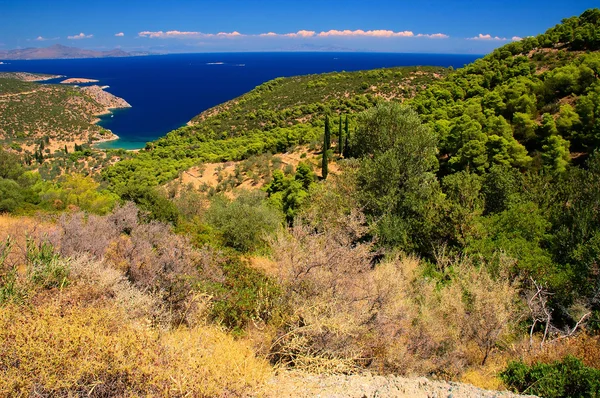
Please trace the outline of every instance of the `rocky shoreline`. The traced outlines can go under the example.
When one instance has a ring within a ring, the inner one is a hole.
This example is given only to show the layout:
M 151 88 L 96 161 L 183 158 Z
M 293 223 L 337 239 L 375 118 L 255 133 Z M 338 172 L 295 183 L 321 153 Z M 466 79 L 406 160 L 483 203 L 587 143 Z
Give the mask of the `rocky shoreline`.
M 100 81 L 95 79 L 77 78 L 69 78 L 59 82 L 62 84 L 77 84 L 92 83 L 96 83 Z
M 116 96 L 104 90 L 106 86 L 102 87 L 97 85 L 93 85 L 79 88 L 81 91 L 104 107 L 103 111 L 95 114 L 95 116 L 100 116 L 112 113 L 112 109 L 131 108 L 130 104 L 122 98 Z M 105 129 L 106 131 L 110 132 L 110 136 L 108 137 L 99 138 L 93 142 L 94 145 L 105 142 L 118 140 L 120 137 L 109 130 Z M 99 123 L 101 119 L 97 118 L 91 123 L 95 124 Z

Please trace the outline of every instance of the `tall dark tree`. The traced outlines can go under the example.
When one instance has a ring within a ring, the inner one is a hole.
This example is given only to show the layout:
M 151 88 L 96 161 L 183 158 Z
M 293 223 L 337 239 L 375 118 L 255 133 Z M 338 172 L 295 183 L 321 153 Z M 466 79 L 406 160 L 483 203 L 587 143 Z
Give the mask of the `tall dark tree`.
M 348 116 L 346 116 L 345 121 L 344 132 L 345 140 L 342 151 L 341 152 L 343 155 L 346 159 L 349 155 L 349 134 L 350 136 L 349 129 L 349 125 Z
M 66 143 L 64 147 L 65 154 L 68 154 L 68 149 Z
M 346 141 L 344 144 L 344 158 L 346 158 L 346 159 L 350 157 L 350 131 L 348 130 L 346 130 Z
M 339 121 L 338 141 L 338 152 L 341 156 L 343 152 L 343 138 L 342 121 L 342 117 L 340 114 Z
M 330 148 L 330 130 L 329 119 L 327 114 L 325 118 L 324 139 L 322 155 L 322 178 L 326 180 L 328 173 L 328 152 Z

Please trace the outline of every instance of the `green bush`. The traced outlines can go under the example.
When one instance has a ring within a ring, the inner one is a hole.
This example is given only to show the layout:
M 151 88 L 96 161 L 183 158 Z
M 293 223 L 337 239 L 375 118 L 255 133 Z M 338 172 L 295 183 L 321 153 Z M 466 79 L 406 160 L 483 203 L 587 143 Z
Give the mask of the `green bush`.
M 274 233 L 282 225 L 282 218 L 278 211 L 266 205 L 264 193 L 259 191 L 242 193 L 238 198 L 232 201 L 223 196 L 216 196 L 206 214 L 206 221 L 220 233 L 224 244 L 242 252 L 249 252 L 261 249 L 266 246 L 268 236 Z
M 508 365 L 507 369 L 500 374 L 503 381 L 512 389 L 517 392 L 537 395 L 550 398 L 567 397 L 575 398 L 580 397 L 600 397 L 600 370 L 584 366 L 580 360 L 571 356 L 567 356 L 560 362 L 556 361 L 550 364 L 539 363 L 531 366 L 526 365 L 522 362 L 513 362 Z
M 54 247 L 49 242 L 45 241 L 37 243 L 32 239 L 28 237 L 26 254 L 29 276 L 30 281 L 36 285 L 40 286 L 47 289 L 56 288 L 61 288 L 68 285 L 69 268 L 68 263 L 63 259 L 54 251 Z
M 177 226 L 180 214 L 176 205 L 163 194 L 155 188 L 151 187 L 129 186 L 120 191 L 121 199 L 125 201 L 132 201 L 141 209 L 145 212 L 144 218 L 148 221 L 153 220 L 172 224 Z
M 238 333 L 242 332 L 250 321 L 261 322 L 268 322 L 281 313 L 281 290 L 277 283 L 259 271 L 249 267 L 238 259 L 232 257 L 223 267 L 224 280 L 220 282 L 207 284 L 201 288 L 214 297 L 214 301 L 211 311 L 211 316 L 213 320 Z

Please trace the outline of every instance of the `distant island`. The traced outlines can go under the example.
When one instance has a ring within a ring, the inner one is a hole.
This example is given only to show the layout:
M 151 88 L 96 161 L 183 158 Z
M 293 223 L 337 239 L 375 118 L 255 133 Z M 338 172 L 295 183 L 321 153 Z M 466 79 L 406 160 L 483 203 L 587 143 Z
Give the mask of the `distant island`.
M 90 58 L 98 58 L 121 57 L 138 56 L 151 55 L 150 53 L 140 52 L 128 52 L 118 49 L 103 51 L 88 50 L 56 44 L 52 46 L 44 48 L 33 48 L 17 49 L 0 51 L 0 60 L 27 60 L 50 59 L 67 59 Z
M 91 83 L 95 83 L 100 81 L 95 79 L 77 78 L 69 78 L 60 82 L 62 84 L 74 84 Z

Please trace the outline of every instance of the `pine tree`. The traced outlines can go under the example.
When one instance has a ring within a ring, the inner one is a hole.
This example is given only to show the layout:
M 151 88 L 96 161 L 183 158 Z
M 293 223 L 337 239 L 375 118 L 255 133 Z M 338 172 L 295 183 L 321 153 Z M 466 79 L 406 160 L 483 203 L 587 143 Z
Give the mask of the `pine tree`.
M 338 151 L 339 155 L 342 155 L 343 151 L 343 138 L 342 121 L 342 117 L 340 113 L 339 122 L 338 142 Z
M 327 115 L 325 118 L 324 141 L 323 145 L 322 158 L 322 178 L 326 180 L 328 173 L 328 151 L 330 147 L 330 132 L 329 119 Z

